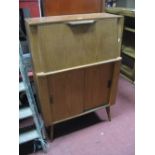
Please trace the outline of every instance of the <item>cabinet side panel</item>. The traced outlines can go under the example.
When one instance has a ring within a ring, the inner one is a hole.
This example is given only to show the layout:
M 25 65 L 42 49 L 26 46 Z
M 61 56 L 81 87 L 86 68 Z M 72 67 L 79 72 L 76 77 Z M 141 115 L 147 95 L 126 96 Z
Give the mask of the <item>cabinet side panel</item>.
M 118 87 L 116 86 L 118 86 L 118 82 L 120 73 L 120 69 L 121 61 L 118 61 L 114 63 L 114 68 L 113 73 L 112 84 L 110 92 L 109 104 L 111 105 L 115 104 L 116 97 L 117 95 L 117 91 Z
M 32 59 L 33 70 L 36 72 L 41 72 L 43 68 L 42 67 L 42 58 L 41 58 L 39 45 L 38 38 L 38 27 L 36 26 L 30 26 L 26 21 L 26 29 L 28 36 L 28 40 L 29 48 L 31 53 Z
M 52 120 L 51 111 L 49 107 L 50 106 L 49 102 L 48 89 L 47 85 L 47 81 L 46 77 L 38 78 L 36 75 L 37 72 L 41 72 L 43 68 L 42 67 L 42 62 L 39 49 L 38 40 L 38 33 L 37 26 L 32 26 L 32 27 L 27 24 L 29 23 L 26 23 L 26 29 L 28 36 L 29 47 L 31 52 L 32 60 L 33 72 L 33 76 L 37 92 L 37 96 L 39 100 L 38 99 L 41 109 L 41 110 L 46 127 L 47 126 L 49 126 L 51 124 Z
M 123 36 L 124 22 L 124 18 L 122 15 L 122 17 L 117 19 L 118 21 L 117 20 L 118 32 L 118 49 L 119 55 L 121 55 L 121 51 L 122 43 Z
M 47 77 L 42 77 L 40 78 L 36 78 L 37 86 L 38 93 L 40 104 L 43 117 L 44 121 L 46 126 L 50 126 L 52 124 L 53 120 L 52 110 L 50 104 L 50 98 L 48 85 L 47 81 Z

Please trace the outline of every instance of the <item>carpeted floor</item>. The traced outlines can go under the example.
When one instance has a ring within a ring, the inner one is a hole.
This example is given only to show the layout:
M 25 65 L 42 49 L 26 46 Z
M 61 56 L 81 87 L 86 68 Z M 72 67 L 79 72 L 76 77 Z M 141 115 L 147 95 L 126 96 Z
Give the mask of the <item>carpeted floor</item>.
M 69 121 L 56 125 L 54 129 L 55 129 L 54 136 L 55 137 L 53 142 L 48 141 L 48 151 L 45 155 L 135 155 L 135 140 L 134 142 L 135 135 L 135 112 L 134 99 L 135 89 L 134 85 L 129 82 L 120 76 L 118 89 L 118 93 L 116 103 L 111 109 L 112 120 L 111 122 L 107 121 L 107 117 L 105 109 L 100 110 L 94 113 L 89 114 Z M 30 155 L 43 155 L 45 154 L 41 151 Z

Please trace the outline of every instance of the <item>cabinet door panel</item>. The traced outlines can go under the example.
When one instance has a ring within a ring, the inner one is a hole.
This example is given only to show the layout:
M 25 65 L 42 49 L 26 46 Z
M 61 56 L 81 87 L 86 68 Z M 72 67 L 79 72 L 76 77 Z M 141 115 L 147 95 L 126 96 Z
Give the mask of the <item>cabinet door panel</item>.
M 48 84 L 51 103 L 51 108 L 53 120 L 56 121 L 70 117 L 74 115 L 79 114 L 83 111 L 83 100 L 84 82 L 84 71 L 82 70 L 74 70 L 76 71 L 72 71 L 61 73 L 54 75 L 48 77 Z
M 86 110 L 100 106 L 109 102 L 110 88 L 108 85 L 111 83 L 109 83 L 112 78 L 113 68 L 113 63 L 108 63 L 110 64 L 106 64 L 98 66 L 91 67 L 86 69 L 85 76 L 85 87 L 84 106 L 84 110 Z
M 102 19 L 100 20 L 96 20 L 96 22 L 92 24 L 81 25 L 71 26 L 65 23 L 54 23 L 46 25 L 40 25 L 38 28 L 39 47 L 42 60 L 43 67 L 45 72 L 54 71 L 68 68 L 86 64 L 98 62 L 111 59 L 116 58 L 120 56 L 120 51 L 118 51 L 117 19 Z

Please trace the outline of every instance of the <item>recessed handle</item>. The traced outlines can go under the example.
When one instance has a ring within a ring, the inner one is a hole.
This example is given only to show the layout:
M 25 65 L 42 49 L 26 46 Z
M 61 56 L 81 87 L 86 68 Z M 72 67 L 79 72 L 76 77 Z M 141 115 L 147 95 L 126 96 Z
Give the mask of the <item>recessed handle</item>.
M 97 21 L 93 20 L 82 20 L 80 21 L 73 21 L 66 23 L 71 26 L 84 25 L 93 24 Z

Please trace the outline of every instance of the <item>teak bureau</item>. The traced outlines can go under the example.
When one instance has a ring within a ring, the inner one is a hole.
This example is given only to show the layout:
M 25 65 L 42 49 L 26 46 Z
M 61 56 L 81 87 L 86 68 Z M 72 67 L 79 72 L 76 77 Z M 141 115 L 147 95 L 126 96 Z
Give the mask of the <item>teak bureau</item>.
M 43 116 L 46 127 L 49 127 L 56 123 L 82 115 L 96 110 L 105 107 L 110 120 L 110 106 L 115 103 L 116 94 L 120 68 L 120 60 L 121 62 L 120 52 L 122 36 L 122 30 L 123 20 L 122 16 L 103 13 L 94 13 L 92 14 L 83 14 L 63 16 L 58 16 L 26 19 L 26 24 L 30 47 L 32 55 L 33 66 L 36 85 L 38 95 Z

